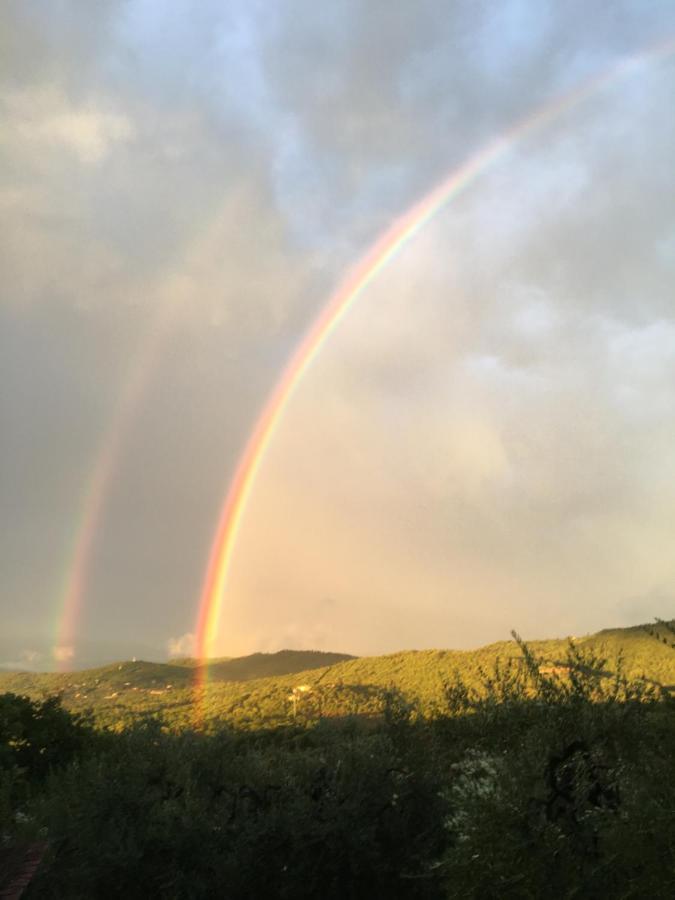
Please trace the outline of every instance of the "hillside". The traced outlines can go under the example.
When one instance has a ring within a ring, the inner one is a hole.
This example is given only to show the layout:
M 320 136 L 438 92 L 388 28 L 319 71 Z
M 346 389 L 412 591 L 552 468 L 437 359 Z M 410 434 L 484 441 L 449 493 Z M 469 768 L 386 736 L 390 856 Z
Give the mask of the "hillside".
M 574 641 L 573 652 L 564 641 L 500 642 L 472 651 L 421 651 L 358 659 L 288 652 L 212 663 L 215 672 L 236 677 L 325 661 L 322 667 L 244 681 L 212 679 L 205 692 L 194 690 L 195 661 L 166 664 L 124 663 L 65 676 L 5 676 L 1 681 L 42 689 L 65 684 L 64 704 L 80 713 L 90 710 L 97 731 L 56 705 L 8 695 L 0 697 L 5 771 L 3 841 L 19 853 L 50 845 L 25 898 L 149 896 L 202 897 L 405 897 L 433 900 L 472 897 L 672 897 L 675 889 L 672 759 L 675 748 L 675 705 L 661 692 L 627 694 L 624 682 L 611 678 L 621 653 L 626 673 L 675 684 L 674 634 L 660 628 L 610 629 Z M 459 671 L 466 685 L 477 685 L 498 659 L 505 675 L 494 680 L 485 701 L 455 684 L 454 703 L 442 706 L 443 682 Z M 387 690 L 393 686 L 419 705 L 414 709 Z M 523 674 L 521 694 L 510 691 L 514 672 Z M 128 729 L 143 716 L 153 721 Z
M 670 773 L 675 745 L 675 705 L 665 692 L 613 677 L 620 656 L 624 673 L 675 684 L 675 633 L 661 627 L 607 630 L 569 642 L 505 640 L 474 651 L 405 652 L 360 659 L 287 652 L 266 657 L 211 661 L 215 672 L 236 677 L 326 660 L 322 667 L 242 681 L 211 679 L 205 690 L 193 687 L 196 663 L 124 663 L 64 676 L 4 676 L 41 692 L 61 682 L 65 707 L 88 716 L 73 718 L 60 704 L 0 694 L 0 833 L 17 860 L 44 854 L 25 899 L 128 896 L 328 898 L 386 896 L 434 900 L 521 897 L 671 897 L 675 895 L 675 790 Z
M 64 673 L 0 672 L 0 692 L 12 692 L 36 697 L 61 694 L 66 704 L 75 700 L 88 700 L 93 703 L 110 698 L 105 695 L 136 691 L 154 693 L 191 688 L 194 683 L 199 662 L 193 659 L 181 659 L 164 663 L 140 661 L 125 661 L 91 669 Z M 237 658 L 217 659 L 209 662 L 209 682 L 238 682 L 284 675 L 326 667 L 354 658 L 346 654 L 311 651 L 282 650 L 275 653 L 257 653 Z
M 258 653 L 236 658 L 225 658 L 212 660 L 209 664 L 209 678 L 213 681 L 242 681 L 291 674 L 298 672 L 327 667 L 355 658 L 348 654 L 317 651 L 282 650 L 275 653 Z M 193 659 L 180 660 L 180 666 L 194 669 L 200 666 L 200 661 Z
M 91 711 L 99 724 L 120 728 L 142 715 L 160 716 L 173 729 L 193 726 L 197 709 L 199 719 L 248 727 L 283 723 L 298 715 L 310 718 L 356 714 L 371 715 L 381 710 L 383 693 L 393 687 L 427 711 L 443 699 L 444 684 L 459 674 L 468 685 L 480 683 L 482 672 L 491 672 L 496 664 L 523 658 L 515 641 L 502 641 L 471 651 L 440 650 L 408 651 L 374 657 L 355 658 L 342 654 L 287 650 L 272 654 L 253 654 L 242 658 L 214 660 L 210 665 L 207 691 L 196 707 L 193 687 L 197 665 L 193 659 L 166 663 L 128 662 L 80 672 L 60 674 L 0 673 L 0 692 L 13 692 L 37 698 L 60 693 L 65 707 L 76 712 Z M 574 640 L 575 647 L 599 659 L 598 666 L 607 676 L 615 673 L 620 655 L 625 675 L 675 689 L 675 638 L 660 626 L 606 629 Z M 556 639 L 527 642 L 544 666 L 560 666 L 565 660 L 569 641 Z M 293 689 L 304 686 L 294 699 Z

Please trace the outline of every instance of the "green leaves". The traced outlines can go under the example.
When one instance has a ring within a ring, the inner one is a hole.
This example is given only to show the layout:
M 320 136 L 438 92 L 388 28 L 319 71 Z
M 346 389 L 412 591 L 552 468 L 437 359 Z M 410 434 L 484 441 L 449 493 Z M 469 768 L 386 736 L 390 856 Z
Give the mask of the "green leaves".
M 19 834 L 49 834 L 50 850 L 26 897 L 212 897 L 336 898 L 384 897 L 423 898 L 654 897 L 675 895 L 675 782 L 671 772 L 675 749 L 675 708 L 658 687 L 636 676 L 635 645 L 622 657 L 611 633 L 596 640 L 527 645 L 517 634 L 496 652 L 477 654 L 452 675 L 460 656 L 434 651 L 342 663 L 343 678 L 304 675 L 247 683 L 245 695 L 235 686 L 217 685 L 207 698 L 209 729 L 190 731 L 191 705 L 184 704 L 182 726 L 148 715 L 131 728 L 98 731 L 64 711 L 57 700 L 35 701 L 13 695 L 0 696 L 0 842 Z M 290 719 L 288 698 L 291 688 L 305 685 L 294 724 Z M 668 656 L 670 649 L 646 635 L 645 645 Z M 227 725 L 216 724 L 227 701 Z
M 92 736 L 91 730 L 82 718 L 72 715 L 62 708 L 59 697 L 52 697 L 42 701 L 35 701 L 12 694 L 0 695 L 0 768 L 20 770 L 28 780 L 43 780 L 52 768 L 68 764 L 77 753 L 83 749 Z

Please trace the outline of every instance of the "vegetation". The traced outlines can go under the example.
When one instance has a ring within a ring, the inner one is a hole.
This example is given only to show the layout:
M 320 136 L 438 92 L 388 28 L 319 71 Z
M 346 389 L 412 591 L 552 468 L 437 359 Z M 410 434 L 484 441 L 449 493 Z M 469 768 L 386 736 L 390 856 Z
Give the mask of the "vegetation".
M 402 694 L 428 717 L 444 702 L 444 685 L 458 673 L 470 688 L 482 684 L 484 672 L 492 670 L 496 664 L 517 663 L 522 654 L 514 641 L 504 641 L 471 651 L 434 650 L 402 652 L 378 657 L 354 658 L 346 655 L 303 651 L 283 651 L 273 654 L 255 654 L 237 659 L 215 661 L 209 666 L 207 694 L 194 692 L 197 669 L 194 659 L 167 663 L 123 662 L 91 670 L 69 673 L 0 673 L 0 690 L 41 700 L 58 695 L 65 710 L 89 717 L 98 727 L 121 730 L 150 717 L 177 732 L 197 725 L 218 728 L 226 724 L 237 729 L 271 727 L 344 715 L 381 716 L 384 692 L 394 689 Z M 675 688 L 675 638 L 661 622 L 652 627 L 653 636 L 642 627 L 608 630 L 573 640 L 575 648 L 604 661 L 608 677 L 620 662 L 626 677 Z M 569 648 L 566 640 L 531 641 L 529 645 L 544 667 L 556 668 L 563 664 Z M 312 689 L 292 698 L 293 689 L 305 684 Z
M 325 898 L 658 898 L 675 896 L 675 783 L 671 777 L 675 746 L 675 703 L 655 673 L 663 670 L 672 685 L 672 626 L 661 622 L 647 631 L 605 632 L 582 641 L 525 644 L 519 639 L 469 655 L 472 665 L 450 667 L 445 653 L 399 654 L 374 660 L 351 660 L 297 675 L 242 683 L 213 683 L 198 714 L 168 702 L 162 717 L 134 714 L 124 728 L 95 709 L 88 720 L 65 710 L 59 701 L 4 695 L 0 704 L 0 838 L 5 847 L 40 839 L 48 842 L 48 851 L 26 897 Z M 247 713 L 241 717 L 230 705 L 239 697 Z M 598 651 L 616 650 L 612 660 Z

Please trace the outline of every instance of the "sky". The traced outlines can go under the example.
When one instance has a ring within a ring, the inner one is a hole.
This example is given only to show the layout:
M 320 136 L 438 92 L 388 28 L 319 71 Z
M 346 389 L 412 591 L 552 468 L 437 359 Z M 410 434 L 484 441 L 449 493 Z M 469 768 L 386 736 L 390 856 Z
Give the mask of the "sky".
M 200 594 L 225 492 L 258 414 L 296 345 L 348 271 L 389 225 L 455 169 L 523 118 L 630 57 L 634 64 L 511 145 L 408 241 L 356 301 L 296 389 L 267 452 L 245 511 L 223 600 L 216 651 L 227 656 L 292 647 L 371 654 L 432 647 L 471 647 L 506 638 L 513 627 L 527 638 L 581 634 L 675 615 L 675 165 L 675 55 L 652 50 L 675 35 L 675 5 L 668 0 L 589 3 L 578 0 L 363 0 L 255 2 L 7 0 L 0 35 L 0 664 L 1 668 L 76 667 L 133 656 L 156 659 L 192 653 Z

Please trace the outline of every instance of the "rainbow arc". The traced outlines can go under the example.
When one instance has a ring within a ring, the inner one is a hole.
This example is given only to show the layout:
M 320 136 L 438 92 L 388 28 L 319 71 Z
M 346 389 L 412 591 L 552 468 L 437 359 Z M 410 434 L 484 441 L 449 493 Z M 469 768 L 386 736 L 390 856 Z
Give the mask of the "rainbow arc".
M 541 106 L 484 147 L 456 169 L 397 220 L 381 235 L 329 298 L 301 341 L 270 394 L 241 455 L 222 507 L 204 580 L 196 628 L 197 656 L 203 660 L 211 655 L 218 635 L 220 618 L 235 549 L 247 505 L 263 460 L 292 397 L 307 372 L 343 319 L 377 276 L 400 252 L 450 201 L 476 181 L 481 174 L 504 157 L 518 142 L 551 124 L 580 103 L 635 72 L 645 63 L 665 58 L 675 52 L 675 39 L 669 39 L 622 60 L 608 70 Z M 202 676 L 206 677 L 206 667 L 202 667 Z

